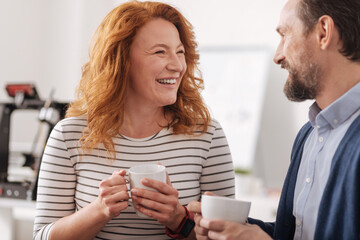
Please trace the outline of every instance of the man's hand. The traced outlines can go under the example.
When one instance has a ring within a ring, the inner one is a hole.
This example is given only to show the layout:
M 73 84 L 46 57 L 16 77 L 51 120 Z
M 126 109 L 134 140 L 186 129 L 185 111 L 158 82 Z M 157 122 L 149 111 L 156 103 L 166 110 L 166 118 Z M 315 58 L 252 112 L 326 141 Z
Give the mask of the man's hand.
M 196 236 L 197 239 L 200 240 L 205 240 L 209 239 L 208 236 L 208 229 L 204 228 L 200 226 L 200 221 L 202 220 L 201 209 L 201 203 L 197 201 L 193 201 L 189 203 L 187 207 L 189 211 L 193 213 L 194 215 L 195 226 L 194 229 Z M 210 192 L 205 192 L 205 195 L 216 195 Z
M 208 231 L 207 235 L 207 239 L 220 240 L 239 240 L 243 239 L 250 240 L 269 240 L 273 239 L 258 226 L 253 224 L 242 224 L 234 222 L 221 220 L 217 220 L 205 219 L 201 219 L 199 224 L 201 228 L 205 229 Z
M 257 225 L 247 224 L 240 224 L 235 222 L 219 220 L 206 219 L 202 217 L 201 212 L 201 202 L 193 201 L 188 204 L 187 208 L 190 212 L 194 213 L 195 217 L 194 218 L 196 224 L 195 228 L 195 233 L 198 240 L 210 240 L 208 239 L 217 240 L 237 240 L 241 239 L 268 240 L 273 239 L 259 227 Z M 214 195 L 213 193 L 209 192 L 205 192 L 205 195 Z

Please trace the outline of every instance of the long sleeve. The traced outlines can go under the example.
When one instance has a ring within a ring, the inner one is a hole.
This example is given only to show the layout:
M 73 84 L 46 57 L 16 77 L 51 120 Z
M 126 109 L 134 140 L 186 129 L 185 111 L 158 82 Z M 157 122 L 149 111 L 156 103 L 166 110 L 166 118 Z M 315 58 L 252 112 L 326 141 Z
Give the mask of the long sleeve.
M 233 164 L 230 151 L 225 134 L 221 126 L 217 121 L 212 122 L 215 124 L 211 141 L 209 152 L 204 164 L 202 174 L 200 180 L 200 184 L 201 192 L 210 191 L 218 195 L 230 197 L 235 197 L 234 165 Z
M 37 200 L 35 221 L 34 226 L 34 239 L 47 239 L 52 226 L 54 222 L 63 217 L 71 214 L 75 212 L 75 203 L 74 203 L 76 179 L 76 175 L 73 164 L 71 161 L 68 150 L 65 143 L 61 126 L 57 125 L 53 130 L 48 140 L 42 160 L 39 176 Z

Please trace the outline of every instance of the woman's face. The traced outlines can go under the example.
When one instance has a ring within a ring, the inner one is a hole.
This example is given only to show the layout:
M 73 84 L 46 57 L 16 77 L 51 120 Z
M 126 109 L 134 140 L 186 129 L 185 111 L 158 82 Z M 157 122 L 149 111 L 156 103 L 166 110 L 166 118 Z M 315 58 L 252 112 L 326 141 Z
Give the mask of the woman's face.
M 127 93 L 127 102 L 133 106 L 145 106 L 153 108 L 157 108 L 172 104 L 176 102 L 178 89 L 182 78 L 187 67 L 185 60 L 185 50 L 183 45 L 179 38 L 179 34 L 176 28 L 172 23 L 160 18 L 156 18 L 148 22 L 138 30 L 136 35 L 130 48 L 130 86 Z

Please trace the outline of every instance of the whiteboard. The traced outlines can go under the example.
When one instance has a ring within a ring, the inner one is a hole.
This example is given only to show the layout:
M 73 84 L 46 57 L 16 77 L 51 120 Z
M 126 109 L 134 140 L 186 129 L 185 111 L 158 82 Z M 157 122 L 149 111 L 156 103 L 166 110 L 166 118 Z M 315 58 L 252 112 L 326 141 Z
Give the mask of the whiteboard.
M 202 73 L 205 88 L 202 95 L 213 117 L 220 122 L 226 134 L 235 167 L 239 167 L 251 169 L 254 159 L 256 147 L 263 102 L 271 57 L 270 52 L 267 48 L 235 48 L 213 49 L 209 48 L 200 50 L 200 70 Z

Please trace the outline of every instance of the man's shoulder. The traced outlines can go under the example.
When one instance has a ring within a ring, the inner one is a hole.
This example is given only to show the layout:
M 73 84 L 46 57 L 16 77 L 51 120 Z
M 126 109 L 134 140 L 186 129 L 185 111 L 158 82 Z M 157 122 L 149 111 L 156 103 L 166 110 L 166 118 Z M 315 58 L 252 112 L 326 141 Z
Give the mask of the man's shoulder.
M 308 121 L 309 122 L 305 123 L 299 131 L 297 135 L 295 140 L 295 144 L 298 144 L 306 139 L 309 135 L 313 128 L 310 122 Z
M 360 148 L 357 146 L 360 146 L 360 114 L 352 123 L 345 134 L 345 135 L 340 143 L 339 147 L 345 147 L 355 150 L 360 154 Z

